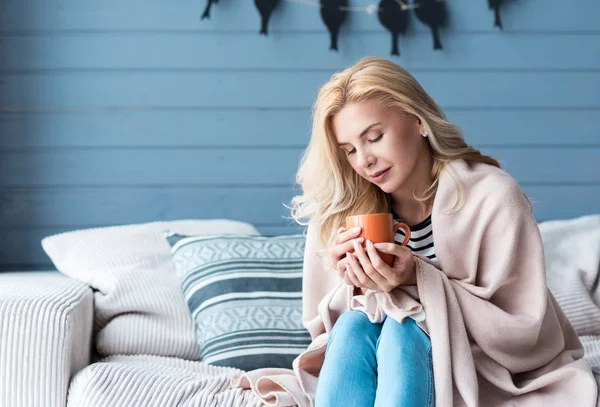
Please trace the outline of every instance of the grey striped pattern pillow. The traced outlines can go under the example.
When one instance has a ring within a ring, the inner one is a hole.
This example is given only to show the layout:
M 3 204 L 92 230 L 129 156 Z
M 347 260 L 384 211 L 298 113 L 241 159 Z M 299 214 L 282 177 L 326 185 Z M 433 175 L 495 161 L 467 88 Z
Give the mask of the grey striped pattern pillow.
M 263 367 L 292 368 L 292 362 L 311 342 L 310 334 L 302 325 L 302 274 L 305 239 L 303 235 L 267 236 L 234 235 L 190 237 L 167 233 L 167 238 L 172 249 L 172 255 L 187 305 L 196 324 L 197 337 L 201 352 L 201 360 L 212 365 L 233 367 L 246 371 Z

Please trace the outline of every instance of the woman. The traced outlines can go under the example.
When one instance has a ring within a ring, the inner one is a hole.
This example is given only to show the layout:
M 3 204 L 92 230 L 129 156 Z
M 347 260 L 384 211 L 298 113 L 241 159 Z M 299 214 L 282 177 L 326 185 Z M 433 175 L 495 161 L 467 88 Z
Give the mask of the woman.
M 465 143 L 458 128 L 447 121 L 440 108 L 409 73 L 386 59 L 368 57 L 333 77 L 321 88 L 315 105 L 312 137 L 297 176 L 304 193 L 292 200 L 292 215 L 299 224 L 308 224 L 303 279 L 303 323 L 314 339 L 309 348 L 294 361 L 294 371 L 263 369 L 235 378 L 233 384 L 249 388 L 272 405 L 361 406 L 517 406 L 594 406 L 598 390 L 575 332 L 547 288 L 540 235 L 528 201 L 516 181 L 499 167 L 498 162 Z M 356 240 L 359 232 L 343 229 L 346 215 L 389 212 L 416 231 L 408 248 L 393 243 L 376 245 Z M 392 267 L 380 260 L 379 251 L 394 255 Z

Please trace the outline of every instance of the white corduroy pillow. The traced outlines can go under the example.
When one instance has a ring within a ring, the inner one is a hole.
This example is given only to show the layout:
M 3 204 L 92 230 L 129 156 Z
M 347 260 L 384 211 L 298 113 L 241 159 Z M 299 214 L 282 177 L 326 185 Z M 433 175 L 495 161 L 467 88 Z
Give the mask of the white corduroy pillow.
M 78 230 L 45 237 L 42 241 L 42 247 L 59 271 L 94 288 L 94 333 L 96 350 L 100 356 L 120 354 L 145 354 L 177 357 L 194 360 L 199 359 L 200 352 L 195 333 L 195 326 L 187 307 L 176 274 L 169 246 L 162 233 L 167 230 L 186 235 L 242 234 L 259 235 L 255 227 L 248 223 L 225 219 L 166 221 Z
M 600 335 L 600 289 L 599 285 L 600 273 L 600 214 L 569 219 L 540 222 L 539 227 L 544 247 L 548 286 L 565 314 L 572 324 L 578 335 Z

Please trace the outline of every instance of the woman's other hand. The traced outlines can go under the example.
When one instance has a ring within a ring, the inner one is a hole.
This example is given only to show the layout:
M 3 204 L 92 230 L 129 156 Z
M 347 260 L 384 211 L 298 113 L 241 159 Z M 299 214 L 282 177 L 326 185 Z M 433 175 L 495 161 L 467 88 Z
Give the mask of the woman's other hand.
M 360 245 L 364 242 L 364 238 L 358 238 L 360 232 L 360 228 L 355 228 L 348 231 L 344 227 L 340 227 L 337 232 L 333 247 L 329 251 L 330 261 L 337 275 L 348 285 L 353 285 L 353 282 L 348 277 L 346 271 L 346 265 L 348 264 L 348 260 L 346 254 L 354 250 L 354 243 L 355 239 Z

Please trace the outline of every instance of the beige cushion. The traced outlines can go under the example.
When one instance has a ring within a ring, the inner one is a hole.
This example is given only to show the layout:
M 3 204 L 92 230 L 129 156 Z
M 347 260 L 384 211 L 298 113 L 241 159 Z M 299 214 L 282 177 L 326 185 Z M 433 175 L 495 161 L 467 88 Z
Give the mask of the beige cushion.
M 250 224 L 226 219 L 210 220 L 190 220 L 168 221 L 80 230 L 46 237 L 42 241 L 43 248 L 59 271 L 94 288 L 94 329 L 96 350 L 100 356 L 119 354 L 147 354 L 199 359 L 199 348 L 195 335 L 195 327 L 183 298 L 170 253 L 170 248 L 163 234 L 166 229 L 182 234 L 240 234 L 257 235 L 258 231 Z

